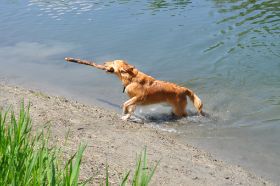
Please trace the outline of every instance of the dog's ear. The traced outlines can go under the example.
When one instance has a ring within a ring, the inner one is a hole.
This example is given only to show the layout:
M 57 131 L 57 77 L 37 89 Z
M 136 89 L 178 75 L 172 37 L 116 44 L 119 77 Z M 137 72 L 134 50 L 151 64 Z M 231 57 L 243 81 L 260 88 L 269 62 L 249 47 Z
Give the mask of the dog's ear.
M 120 72 L 123 73 L 128 73 L 133 71 L 134 67 L 134 66 L 127 64 L 125 65 L 120 68 Z

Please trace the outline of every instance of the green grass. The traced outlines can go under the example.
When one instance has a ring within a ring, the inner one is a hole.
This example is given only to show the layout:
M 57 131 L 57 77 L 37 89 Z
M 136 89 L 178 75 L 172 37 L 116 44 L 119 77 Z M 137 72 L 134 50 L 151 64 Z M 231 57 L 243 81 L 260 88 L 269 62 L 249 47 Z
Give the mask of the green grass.
M 29 112 L 29 106 L 25 109 L 24 105 L 22 102 L 18 118 L 13 111 L 6 112 L 0 111 L 0 186 L 4 186 L 8 185 L 15 186 L 30 186 L 59 185 L 68 186 L 85 185 L 90 179 L 83 182 L 79 182 L 79 175 L 82 156 L 85 149 L 85 145 L 80 145 L 77 151 L 70 159 L 63 163 L 60 149 L 56 147 L 50 147 L 49 140 L 49 131 L 46 135 L 43 131 L 35 135 L 31 133 L 32 128 L 32 124 Z M 158 162 L 154 167 L 148 168 L 147 161 L 146 149 L 138 156 L 135 170 L 132 178 L 129 178 L 131 171 L 127 172 L 119 185 L 124 186 L 129 182 L 130 182 L 132 186 L 147 186 L 155 172 Z M 108 166 L 106 166 L 106 186 L 110 185 L 109 182 L 109 175 Z
M 48 143 L 48 137 L 42 132 L 36 135 L 32 135 L 31 132 L 32 127 L 31 120 L 29 113 L 29 106 L 26 110 L 22 102 L 18 118 L 16 118 L 13 111 L 7 112 L 0 112 L 0 185 L 12 185 L 16 186 L 21 185 L 63 185 L 67 186 L 78 185 L 79 181 L 79 172 L 82 155 L 86 146 L 80 145 L 77 152 L 65 163 L 62 163 L 59 158 L 60 156 L 60 150 L 55 147 L 51 147 Z
M 154 174 L 159 162 L 157 162 L 157 163 L 154 167 L 150 168 L 148 167 L 147 162 L 147 157 L 146 148 L 145 148 L 143 153 L 138 157 L 136 169 L 135 169 L 133 178 L 132 182 L 132 186 L 147 186 L 149 183 Z
M 138 156 L 136 163 L 136 168 L 135 168 L 133 176 L 131 180 L 131 185 L 134 186 L 147 186 L 151 180 L 159 163 L 159 161 L 153 166 L 149 168 L 147 162 L 147 156 L 146 147 L 143 152 Z M 120 184 L 120 186 L 125 186 L 127 183 L 129 179 L 130 173 L 132 171 L 130 171 L 126 173 Z M 106 167 L 106 186 L 107 186 L 111 185 L 109 183 L 108 164 Z

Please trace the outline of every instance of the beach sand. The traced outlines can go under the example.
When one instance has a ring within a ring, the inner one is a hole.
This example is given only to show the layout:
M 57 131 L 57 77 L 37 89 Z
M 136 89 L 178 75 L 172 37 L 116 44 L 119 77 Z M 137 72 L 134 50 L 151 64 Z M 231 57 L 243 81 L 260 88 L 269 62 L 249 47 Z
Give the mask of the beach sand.
M 34 131 L 48 128 L 50 125 L 51 137 L 51 143 L 61 147 L 66 157 L 69 157 L 76 151 L 79 144 L 87 144 L 82 163 L 81 170 L 81 179 L 93 177 L 89 185 L 98 185 L 105 180 L 105 172 L 106 162 L 109 166 L 109 172 L 111 185 L 118 185 L 122 177 L 129 170 L 134 170 L 137 156 L 146 146 L 149 165 L 154 165 L 159 159 L 160 161 L 150 185 L 171 185 L 169 186 L 187 185 L 275 185 L 274 184 L 236 165 L 232 165 L 217 159 L 210 154 L 202 150 L 190 145 L 180 143 L 172 134 L 153 128 L 149 125 L 122 121 L 119 114 L 105 109 L 90 105 L 86 105 L 78 102 L 61 97 L 48 95 L 44 93 L 16 86 L 1 82 L 0 85 L 0 109 L 5 110 L 11 105 L 17 110 L 22 99 L 27 103 L 31 104 L 30 111 L 34 127 Z

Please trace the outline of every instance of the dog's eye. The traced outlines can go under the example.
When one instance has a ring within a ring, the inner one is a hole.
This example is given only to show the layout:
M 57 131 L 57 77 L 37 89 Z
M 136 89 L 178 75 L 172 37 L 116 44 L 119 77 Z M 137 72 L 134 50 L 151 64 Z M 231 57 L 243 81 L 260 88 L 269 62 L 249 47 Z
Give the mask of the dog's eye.
M 107 72 L 113 73 L 114 72 L 114 68 L 110 67 L 112 68 L 107 69 Z

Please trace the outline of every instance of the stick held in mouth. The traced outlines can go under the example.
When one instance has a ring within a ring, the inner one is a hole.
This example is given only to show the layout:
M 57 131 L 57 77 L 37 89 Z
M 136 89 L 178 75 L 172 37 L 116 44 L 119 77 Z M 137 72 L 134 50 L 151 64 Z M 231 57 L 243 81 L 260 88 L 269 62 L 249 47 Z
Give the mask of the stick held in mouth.
M 67 57 L 66 56 L 65 61 L 70 62 L 81 64 L 92 66 L 99 69 L 104 70 L 106 70 L 105 66 L 94 63 L 96 62 L 91 61 L 78 59 Z

